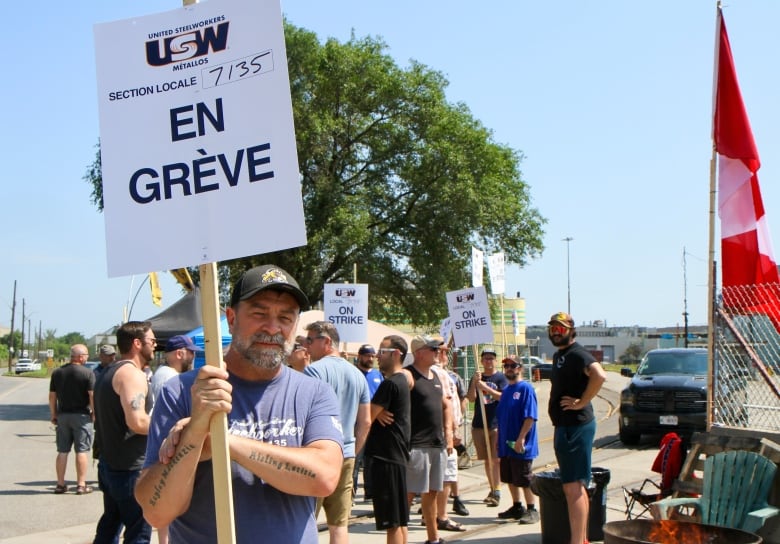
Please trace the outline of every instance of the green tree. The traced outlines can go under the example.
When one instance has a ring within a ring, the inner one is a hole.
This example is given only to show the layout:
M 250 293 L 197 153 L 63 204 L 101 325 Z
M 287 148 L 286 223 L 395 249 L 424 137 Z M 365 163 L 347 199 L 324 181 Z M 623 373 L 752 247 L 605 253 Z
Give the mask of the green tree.
M 619 361 L 624 364 L 635 363 L 639 362 L 646 351 L 642 342 L 632 342 L 621 355 L 619 358 Z
M 2 337 L 0 337 L 0 343 L 4 345 L 7 349 L 11 349 L 12 344 L 17 352 L 22 349 L 21 348 L 22 335 L 20 330 L 15 330 L 13 333 L 13 344 L 11 343 L 12 338 L 10 332 Z M 6 353 L 6 359 L 7 357 L 8 350 Z
M 355 265 L 359 282 L 369 284 L 371 318 L 431 325 L 447 314 L 444 292 L 469 286 L 471 245 L 489 252 L 504 251 L 507 261 L 521 265 L 542 252 L 543 217 L 531 206 L 529 190 L 520 173 L 521 153 L 495 142 L 492 133 L 473 117 L 466 105 L 448 103 L 444 94 L 448 83 L 441 73 L 415 62 L 402 70 L 386 52 L 387 46 L 379 38 L 352 38 L 344 44 L 330 38 L 322 44 L 314 33 L 286 23 L 286 41 L 308 243 L 303 247 L 219 263 L 224 292 L 248 266 L 270 262 L 280 265 L 294 275 L 313 302 L 321 299 L 325 283 L 352 282 Z M 102 210 L 102 184 L 99 153 L 84 178 L 93 185 L 92 200 Z

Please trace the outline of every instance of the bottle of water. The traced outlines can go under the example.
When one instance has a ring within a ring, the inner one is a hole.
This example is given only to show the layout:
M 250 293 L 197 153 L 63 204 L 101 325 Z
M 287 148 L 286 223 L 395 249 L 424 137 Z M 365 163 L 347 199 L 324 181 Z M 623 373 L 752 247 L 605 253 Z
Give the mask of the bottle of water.
M 510 440 L 506 440 L 506 444 L 510 449 L 514 450 L 516 442 L 517 441 Z M 524 453 L 525 449 L 523 445 L 521 445 L 520 452 L 518 453 Z

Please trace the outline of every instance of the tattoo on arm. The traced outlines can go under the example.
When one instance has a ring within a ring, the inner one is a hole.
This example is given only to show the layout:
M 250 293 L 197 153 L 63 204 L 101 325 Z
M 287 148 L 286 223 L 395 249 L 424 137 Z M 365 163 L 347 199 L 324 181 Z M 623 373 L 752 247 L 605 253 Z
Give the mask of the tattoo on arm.
M 276 469 L 298 474 L 312 479 L 316 478 L 316 474 L 310 470 L 303 467 L 278 460 L 267 454 L 258 451 L 254 451 L 249 455 L 249 459 L 258 463 L 268 465 Z
M 174 466 L 178 464 L 184 457 L 195 449 L 195 446 L 191 444 L 183 445 L 171 460 L 168 465 L 166 465 L 161 474 L 159 482 L 154 487 L 154 492 L 149 501 L 150 506 L 155 506 L 160 498 L 162 490 L 164 489 L 167 484 L 167 480 Z
M 131 409 L 135 411 L 144 409 L 145 405 L 145 399 L 146 395 L 143 393 L 139 393 L 131 400 L 130 405 Z

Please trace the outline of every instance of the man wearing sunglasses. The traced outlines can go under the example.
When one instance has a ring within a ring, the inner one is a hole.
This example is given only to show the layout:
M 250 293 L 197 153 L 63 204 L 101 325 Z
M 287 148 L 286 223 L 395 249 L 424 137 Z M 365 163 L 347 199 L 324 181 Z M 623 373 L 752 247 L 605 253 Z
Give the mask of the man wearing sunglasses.
M 367 469 L 373 473 L 371 480 L 381 482 L 372 498 L 376 529 L 386 531 L 388 544 L 406 544 L 408 537 L 409 506 L 407 500 L 406 466 L 409 459 L 411 427 L 410 413 L 411 409 L 410 393 L 411 377 L 408 372 L 402 371 L 402 364 L 408 350 L 406 341 L 401 336 L 391 335 L 385 337 L 380 344 L 378 358 L 379 369 L 386 377 L 380 384 L 371 401 L 371 426 L 365 447 L 365 454 L 373 460 Z
M 300 372 L 304 372 L 305 368 L 311 364 L 311 357 L 306 346 L 306 336 L 300 335 L 297 336 L 293 345 L 292 351 L 288 357 L 287 364 L 292 368 Z
M 416 492 L 420 494 L 423 519 L 425 523 L 427 537 L 426 544 L 439 544 L 436 497 L 438 492 L 442 490 L 447 457 L 453 451 L 452 417 L 452 407 L 450 401 L 445 394 L 441 380 L 432 368 L 437 362 L 441 340 L 426 336 L 419 335 L 412 338 L 411 347 L 414 363 L 403 369 L 409 374 L 412 385 L 410 394 L 411 404 L 411 451 L 406 473 L 408 497 L 410 506 Z
M 502 368 L 509 385 L 503 389 L 497 408 L 498 430 L 498 455 L 500 459 L 500 477 L 502 482 L 508 484 L 513 503 L 511 507 L 497 516 L 502 519 L 517 519 L 524 525 L 538 522 L 540 517 L 535 505 L 535 496 L 530 487 L 533 474 L 532 469 L 533 460 L 538 456 L 538 444 L 536 424 L 538 417 L 538 407 L 536 393 L 530 384 L 522 380 L 523 365 L 513 356 L 502 359 Z M 522 490 L 527 508 L 522 504 L 519 490 Z
M 553 364 L 548 412 L 555 428 L 554 447 L 567 504 L 571 534 L 570 544 L 579 544 L 586 541 L 587 523 L 589 512 L 589 501 L 587 493 L 587 486 L 591 478 L 591 454 L 596 425 L 591 400 L 596 397 L 607 376 L 603 368 L 585 348 L 575 341 L 576 331 L 573 318 L 566 312 L 558 312 L 551 317 L 548 323 L 548 337 L 558 349 L 553 356 Z

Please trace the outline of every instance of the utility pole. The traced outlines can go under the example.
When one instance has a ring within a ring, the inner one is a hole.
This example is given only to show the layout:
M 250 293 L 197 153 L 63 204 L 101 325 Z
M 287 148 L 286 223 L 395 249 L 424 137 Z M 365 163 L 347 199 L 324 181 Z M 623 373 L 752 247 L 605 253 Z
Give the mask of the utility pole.
M 24 352 L 24 343 L 25 321 L 25 300 L 23 297 L 22 304 L 22 311 L 21 328 L 20 326 L 21 332 L 21 341 L 20 352 Z M 18 361 L 19 356 L 18 354 L 17 359 Z
M 689 328 L 687 304 L 687 270 L 686 251 L 684 246 L 683 251 L 683 265 L 684 287 L 684 310 L 683 314 L 684 320 L 684 347 L 687 348 L 689 344 Z
M 16 304 L 16 290 L 17 282 L 18 281 L 14 280 L 14 290 L 12 306 L 11 326 L 10 331 L 9 353 L 8 364 L 8 372 L 11 373 L 11 367 L 15 344 L 14 331 L 15 310 Z
M 561 240 L 565 241 L 567 246 L 567 313 L 571 316 L 571 294 L 570 271 L 570 243 L 574 239 L 571 237 L 567 237 Z

